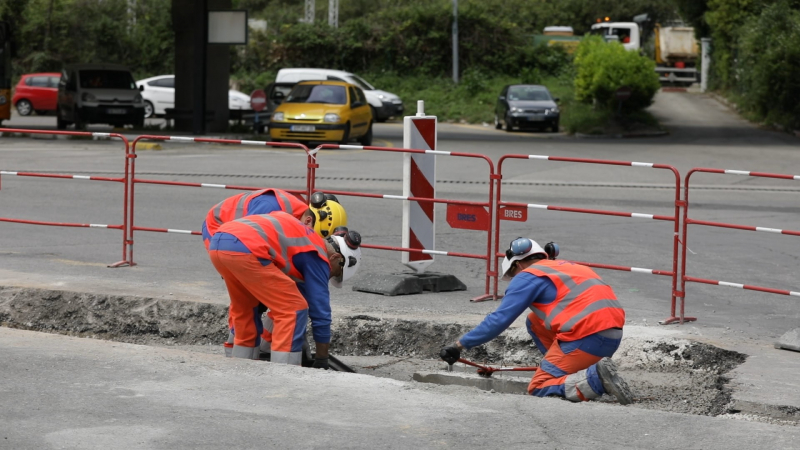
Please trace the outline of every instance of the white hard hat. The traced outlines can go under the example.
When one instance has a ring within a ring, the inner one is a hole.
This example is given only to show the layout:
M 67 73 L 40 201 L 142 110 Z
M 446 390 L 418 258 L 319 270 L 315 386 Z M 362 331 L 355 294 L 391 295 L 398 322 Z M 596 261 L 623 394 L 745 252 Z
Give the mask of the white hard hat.
M 503 281 L 510 281 L 512 277 L 508 273 L 512 266 L 513 262 L 524 259 L 535 254 L 541 254 L 542 258 L 547 259 L 549 254 L 536 242 L 532 239 L 519 237 L 511 242 L 510 246 L 506 251 L 506 255 L 502 263 L 501 270 Z
M 354 231 L 349 231 L 334 235 L 328 238 L 333 242 L 335 248 L 343 257 L 344 266 L 341 277 L 335 277 L 330 280 L 331 284 L 337 288 L 342 288 L 342 282 L 347 280 L 355 274 L 360 266 L 361 260 L 361 248 L 360 250 L 361 239 L 360 234 Z

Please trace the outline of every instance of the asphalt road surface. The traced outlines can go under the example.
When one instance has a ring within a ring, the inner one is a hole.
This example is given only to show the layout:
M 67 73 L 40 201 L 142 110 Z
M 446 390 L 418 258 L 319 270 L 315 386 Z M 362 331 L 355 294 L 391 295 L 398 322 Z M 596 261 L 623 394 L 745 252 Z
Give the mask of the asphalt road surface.
M 411 389 L 404 383 L 364 378 L 356 391 L 341 375 L 302 372 L 287 368 L 222 360 L 216 356 L 0 329 L 0 359 L 6 361 L 0 399 L 15 428 L 0 430 L 0 439 L 8 438 L 18 448 L 108 448 L 116 437 L 145 449 L 174 442 L 173 448 L 197 448 L 229 439 L 230 447 L 249 447 L 271 435 L 284 447 L 389 448 L 503 445 L 512 448 L 539 444 L 554 448 L 797 447 L 795 428 L 654 412 L 639 412 L 597 404 L 575 406 L 561 401 L 466 395 L 455 387 Z M 652 110 L 672 134 L 649 139 L 581 139 L 545 133 L 508 133 L 488 127 L 440 124 L 439 150 L 484 154 L 496 164 L 503 154 L 544 155 L 667 164 L 684 176 L 693 166 L 800 175 L 800 139 L 756 128 L 706 96 L 689 93 L 660 93 Z M 122 234 L 119 230 L 38 226 L 0 222 L 0 284 L 228 303 L 224 285 L 211 266 L 199 236 L 136 231 L 133 267 L 106 268 L 122 258 Z M 521 159 L 503 164 L 503 201 L 659 215 L 674 215 L 675 176 L 668 170 Z M 501 222 L 501 246 L 518 236 L 558 242 L 564 259 L 664 270 L 672 268 L 673 223 L 664 221 L 529 209 L 527 222 Z M 300 151 L 208 144 L 164 143 L 162 151 L 140 151 L 135 163 L 137 178 L 296 189 L 304 189 L 306 157 Z M 689 276 L 800 291 L 796 278 L 800 241 L 796 236 L 689 226 Z M 700 319 L 683 327 L 696 335 L 711 333 L 760 346 L 799 324 L 798 298 L 694 283 L 686 288 L 686 314 Z M 123 192 L 121 183 L 0 176 L 0 218 L 121 225 Z M 796 181 L 700 174 L 691 178 L 690 216 L 695 219 L 797 231 L 800 188 Z M 485 262 L 475 259 L 439 257 L 430 269 L 458 276 L 469 291 L 396 297 L 333 289 L 334 314 L 356 314 L 475 323 L 498 304 L 468 302 L 485 291 Z M 0 137 L 0 170 L 120 177 L 124 166 L 123 145 L 109 140 L 53 140 Z M 318 189 L 402 195 L 402 157 L 392 153 L 357 150 L 328 150 L 319 153 Z M 135 223 L 141 227 L 199 230 L 208 209 L 233 191 L 136 184 Z M 671 285 L 668 276 L 601 270 L 627 309 L 628 325 L 652 325 L 670 314 Z M 400 246 L 401 201 L 341 196 L 353 227 L 371 244 Z M 437 161 L 438 197 L 482 202 L 488 198 L 488 166 L 479 159 L 440 156 Z M 445 221 L 445 207 L 437 206 L 436 250 L 472 253 L 486 252 L 486 232 L 451 229 Z M 396 252 L 366 250 L 361 277 L 405 270 Z M 396 123 L 375 126 L 376 144 L 401 146 L 402 126 Z M 12 119 L 10 126 L 48 128 L 52 116 Z M 564 431 L 565 415 L 580 423 L 582 432 Z M 338 441 L 326 441 L 318 435 L 335 435 Z M 259 394 L 241 391 L 242 382 Z
M 495 163 L 505 154 L 544 155 L 657 163 L 674 166 L 683 178 L 693 166 L 778 173 L 800 173 L 799 141 L 795 137 L 755 128 L 709 97 L 688 93 L 661 93 L 651 110 L 672 133 L 667 137 L 640 139 L 580 139 L 546 133 L 506 133 L 489 127 L 441 124 L 439 138 L 440 150 L 484 154 Z M 3 223 L 0 238 L 0 282 L 226 302 L 225 288 L 209 263 L 199 236 L 135 232 L 134 268 L 108 269 L 106 265 L 122 259 L 122 232 L 115 230 L 50 227 Z M 503 201 L 673 216 L 676 178 L 669 170 L 520 159 L 503 164 Z M 501 246 L 518 236 L 558 242 L 564 259 L 670 271 L 672 267 L 673 222 L 529 209 L 527 222 L 501 222 Z M 136 163 L 137 178 L 296 189 L 304 189 L 306 157 L 299 151 L 205 144 L 164 143 L 162 151 L 140 151 Z M 798 291 L 796 273 L 800 244 L 798 237 L 691 225 L 688 237 L 688 274 L 695 277 Z M 690 216 L 696 219 L 792 230 L 798 229 L 798 182 L 727 175 L 697 174 L 691 178 Z M 107 224 L 122 224 L 122 188 L 120 183 L 2 176 L 0 217 L 47 221 Z M 686 289 L 686 315 L 701 317 L 698 326 L 726 327 L 753 338 L 775 338 L 798 323 L 797 297 L 689 283 Z M 124 161 L 122 144 L 113 141 L 48 140 L 3 137 L 0 141 L 1 170 L 121 177 Z M 476 320 L 493 308 L 493 302 L 470 304 L 466 300 L 484 293 L 485 261 L 439 256 L 430 270 L 454 274 L 468 286 L 468 292 L 388 298 L 345 290 L 334 290 L 335 307 L 351 311 L 370 310 L 386 301 L 410 315 L 433 312 L 443 317 L 471 317 Z M 402 156 L 394 153 L 353 150 L 328 150 L 320 152 L 317 187 L 321 189 L 402 195 Z M 144 227 L 198 230 L 209 207 L 234 192 L 226 190 L 136 184 L 135 224 Z M 628 310 L 629 321 L 653 323 L 670 315 L 670 277 L 602 270 Z M 401 201 L 342 196 L 352 228 L 361 232 L 366 243 L 400 246 Z M 488 200 L 488 164 L 480 159 L 441 156 L 437 162 L 438 196 L 479 202 Z M 453 229 L 446 224 L 444 205 L 437 205 L 436 250 L 485 254 L 487 236 L 485 232 Z M 405 268 L 396 252 L 366 250 L 362 277 L 372 273 L 402 272 Z M 374 127 L 378 145 L 402 146 L 402 125 L 382 124 Z

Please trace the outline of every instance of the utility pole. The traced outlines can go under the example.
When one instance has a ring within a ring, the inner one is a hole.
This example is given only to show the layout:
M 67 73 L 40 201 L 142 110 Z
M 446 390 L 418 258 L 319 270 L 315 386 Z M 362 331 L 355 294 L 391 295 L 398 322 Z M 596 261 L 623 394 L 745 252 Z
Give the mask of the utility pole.
M 329 0 L 328 15 L 328 25 L 334 28 L 338 28 L 338 24 L 339 0 Z
M 305 16 L 302 22 L 313 24 L 315 20 L 315 0 L 305 0 Z
M 458 84 L 459 81 L 459 75 L 458 52 L 458 0 L 453 0 L 453 23 L 452 27 L 453 57 L 453 81 Z

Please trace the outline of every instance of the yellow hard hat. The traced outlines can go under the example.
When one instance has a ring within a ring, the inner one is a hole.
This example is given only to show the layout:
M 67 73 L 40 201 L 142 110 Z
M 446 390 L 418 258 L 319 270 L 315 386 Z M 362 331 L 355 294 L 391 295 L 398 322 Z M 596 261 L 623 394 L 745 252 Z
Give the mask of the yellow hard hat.
M 309 206 L 315 216 L 315 222 L 314 229 L 317 234 L 324 238 L 332 235 L 334 231 L 337 227 L 347 227 L 347 214 L 344 208 L 337 202 L 333 196 L 320 196 L 320 191 L 313 195 Z M 321 197 L 326 199 L 320 202 Z

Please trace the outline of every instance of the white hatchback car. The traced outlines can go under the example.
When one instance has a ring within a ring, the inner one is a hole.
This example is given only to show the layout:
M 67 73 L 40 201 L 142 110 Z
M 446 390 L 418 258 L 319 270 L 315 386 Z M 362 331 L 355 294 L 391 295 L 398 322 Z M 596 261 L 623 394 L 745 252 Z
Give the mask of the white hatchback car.
M 146 86 L 141 92 L 145 102 L 145 117 L 151 117 L 165 114 L 167 108 L 174 108 L 175 99 L 174 75 L 162 75 L 140 80 L 136 82 L 136 86 Z M 229 109 L 234 110 L 250 110 L 250 96 L 241 92 L 234 90 L 229 90 Z

